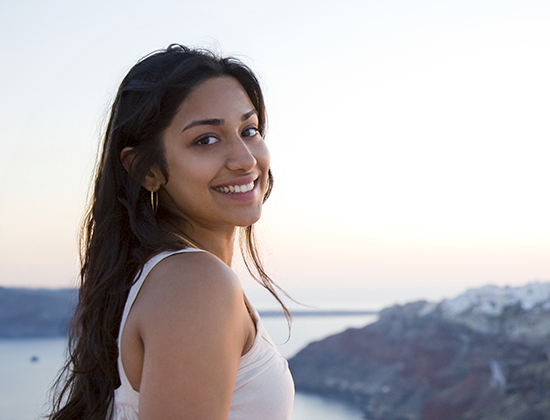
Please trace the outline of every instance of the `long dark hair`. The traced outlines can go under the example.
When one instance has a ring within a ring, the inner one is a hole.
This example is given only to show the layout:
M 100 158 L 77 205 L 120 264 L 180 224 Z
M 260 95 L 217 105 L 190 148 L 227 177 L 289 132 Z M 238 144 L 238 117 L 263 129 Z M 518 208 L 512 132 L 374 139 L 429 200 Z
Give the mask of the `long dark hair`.
M 120 384 L 117 366 L 118 349 L 117 342 L 123 309 L 130 288 L 136 275 L 150 256 L 165 250 L 180 249 L 186 246 L 165 228 L 174 222 L 172 215 L 160 205 L 155 215 L 151 207 L 150 192 L 141 186 L 150 167 L 157 165 L 168 180 L 168 174 L 161 141 L 162 132 L 168 127 L 182 102 L 194 87 L 212 77 L 227 76 L 235 78 L 246 91 L 259 116 L 259 131 L 264 136 L 266 120 L 263 96 L 257 79 L 249 68 L 236 59 L 219 57 L 209 51 L 192 49 L 174 44 L 165 49 L 148 55 L 136 64 L 122 81 L 113 104 L 96 170 L 93 193 L 82 227 L 80 284 L 78 305 L 70 328 L 68 359 L 56 382 L 53 410 L 49 420 L 105 420 L 109 414 L 115 390 Z M 290 314 L 275 291 L 277 287 L 263 269 L 255 242 L 253 226 L 248 226 L 241 231 L 241 251 L 250 272 L 280 303 L 288 319 Z M 131 165 L 125 170 L 120 158 L 121 151 L 126 147 L 132 147 Z M 269 171 L 268 188 L 263 200 L 269 197 L 274 179 Z

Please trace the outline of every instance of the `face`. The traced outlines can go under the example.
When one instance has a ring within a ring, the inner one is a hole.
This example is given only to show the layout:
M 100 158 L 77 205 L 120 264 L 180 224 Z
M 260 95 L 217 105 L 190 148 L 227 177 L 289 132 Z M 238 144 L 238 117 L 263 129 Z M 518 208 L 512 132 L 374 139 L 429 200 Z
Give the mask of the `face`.
M 188 222 L 183 229 L 187 234 L 189 227 L 195 231 L 202 229 L 214 230 L 232 229 L 236 226 L 248 226 L 260 219 L 263 197 L 266 190 L 270 158 L 268 150 L 258 130 L 259 122 L 257 112 L 244 89 L 236 79 L 229 77 L 217 77 L 208 80 L 195 87 L 181 105 L 172 122 L 163 135 L 163 141 L 168 173 L 168 179 L 159 191 L 161 203 Z

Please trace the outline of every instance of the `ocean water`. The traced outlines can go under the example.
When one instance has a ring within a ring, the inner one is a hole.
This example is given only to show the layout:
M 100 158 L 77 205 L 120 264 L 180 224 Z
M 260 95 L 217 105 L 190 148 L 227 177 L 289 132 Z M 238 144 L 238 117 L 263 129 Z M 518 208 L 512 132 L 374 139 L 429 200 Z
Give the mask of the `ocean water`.
M 64 338 L 53 339 L 22 339 L 0 340 L 0 420 L 37 420 L 47 411 L 48 392 L 55 377 L 63 362 L 66 343 Z M 377 317 L 370 315 L 363 316 L 338 316 L 322 317 L 316 316 L 298 317 L 294 319 L 291 336 L 289 340 L 286 322 L 283 318 L 262 318 L 265 326 L 285 357 L 290 358 L 309 343 L 352 327 L 361 327 L 374 321 Z M 354 408 L 336 401 L 302 393 L 297 393 L 293 413 L 293 420 L 362 420 L 361 413 Z

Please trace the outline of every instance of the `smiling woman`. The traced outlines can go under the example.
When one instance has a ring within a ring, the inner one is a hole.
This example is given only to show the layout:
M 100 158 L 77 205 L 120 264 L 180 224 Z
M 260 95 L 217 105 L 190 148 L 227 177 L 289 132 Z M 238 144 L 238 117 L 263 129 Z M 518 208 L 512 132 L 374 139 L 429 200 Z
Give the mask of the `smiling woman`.
M 231 77 L 216 77 L 205 81 L 194 89 L 182 104 L 163 136 L 163 145 L 168 171 L 168 180 L 157 167 L 146 177 L 147 189 L 155 191 L 163 187 L 159 192 L 159 199 L 170 212 L 186 220 L 185 234 L 196 242 L 209 240 L 211 232 L 217 237 L 224 231 L 227 242 L 223 243 L 223 260 L 230 265 L 232 254 L 228 241 L 232 243 L 234 226 L 250 226 L 260 218 L 263 198 L 267 188 L 270 158 L 269 153 L 258 128 L 259 122 L 258 114 L 246 92 L 239 82 Z M 218 240 L 213 238 L 214 246 L 218 246 Z
M 264 329 L 258 314 L 245 297 L 239 280 L 230 267 L 237 228 L 242 228 L 242 251 L 248 266 L 262 284 L 280 301 L 273 282 L 265 273 L 255 247 L 253 225 L 261 217 L 262 205 L 271 190 L 270 156 L 264 141 L 265 113 L 263 98 L 257 79 L 247 67 L 235 59 L 217 57 L 209 52 L 175 45 L 149 55 L 133 67 L 123 81 L 114 102 L 96 174 L 94 193 L 83 229 L 81 281 L 78 305 L 71 331 L 68 361 L 59 380 L 51 420 L 72 419 L 243 419 L 289 420 L 295 391 L 288 367 Z

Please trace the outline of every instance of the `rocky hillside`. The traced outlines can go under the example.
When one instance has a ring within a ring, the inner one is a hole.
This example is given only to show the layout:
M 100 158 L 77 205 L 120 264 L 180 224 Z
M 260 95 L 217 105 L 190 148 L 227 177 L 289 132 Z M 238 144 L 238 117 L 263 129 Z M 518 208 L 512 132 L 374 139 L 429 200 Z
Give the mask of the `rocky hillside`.
M 468 419 L 499 420 L 550 420 L 550 284 L 537 283 L 520 288 L 502 288 L 488 287 L 469 291 L 459 297 L 436 304 L 419 302 L 383 310 L 378 321 L 361 329 L 352 329 L 311 344 L 289 361 L 296 385 L 299 390 L 342 398 L 359 405 L 369 420 L 464 420 Z
M 75 309 L 77 291 L 73 289 L 38 289 L 6 288 L 0 287 L 0 338 L 54 337 L 66 335 L 69 321 Z

